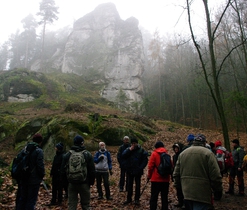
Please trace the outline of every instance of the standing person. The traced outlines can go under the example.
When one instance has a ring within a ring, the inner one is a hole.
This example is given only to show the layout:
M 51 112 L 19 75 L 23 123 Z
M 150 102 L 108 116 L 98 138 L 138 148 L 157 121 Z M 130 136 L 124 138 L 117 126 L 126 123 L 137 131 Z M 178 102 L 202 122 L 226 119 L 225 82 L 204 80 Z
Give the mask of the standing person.
M 132 202 L 133 188 L 133 184 L 135 179 L 135 205 L 140 205 L 139 198 L 140 200 L 141 175 L 142 177 L 143 173 L 143 170 L 146 166 L 148 162 L 148 158 L 147 157 L 148 155 L 146 151 L 138 144 L 138 140 L 135 138 L 131 138 L 131 146 L 124 150 L 123 154 L 122 152 L 122 156 L 127 162 L 127 169 L 128 183 L 127 200 L 122 204 L 126 205 Z
M 155 149 L 152 154 L 149 160 L 148 165 L 148 181 L 150 178 L 151 182 L 151 191 L 150 206 L 150 210 L 156 210 L 157 208 L 157 202 L 159 193 L 161 193 L 162 208 L 160 209 L 164 210 L 168 210 L 168 197 L 169 187 L 170 175 L 161 176 L 158 172 L 158 165 L 159 167 L 161 161 L 160 154 L 165 153 L 168 151 L 164 148 L 164 144 L 160 141 L 159 141 L 155 143 Z
M 90 152 L 85 149 L 83 136 L 77 135 L 74 138 L 74 144 L 71 148 L 69 152 L 66 153 L 63 159 L 61 170 L 61 177 L 63 177 L 67 170 L 67 176 L 69 184 L 68 187 L 68 202 L 69 210 L 76 210 L 78 202 L 78 195 L 79 193 L 81 206 L 83 210 L 89 210 L 90 198 L 90 186 L 94 184 L 95 176 L 95 168 L 93 158 Z
M 34 210 L 35 208 L 36 203 L 38 195 L 39 188 L 45 174 L 44 162 L 44 158 L 43 151 L 40 147 L 42 143 L 43 139 L 41 134 L 37 133 L 32 138 L 32 142 L 28 143 L 26 147 L 27 151 L 32 151 L 30 154 L 29 166 L 30 170 L 30 175 L 27 177 L 23 177 L 20 181 L 20 198 L 18 203 L 17 210 Z
M 187 145 L 183 147 L 182 151 L 183 149 L 183 151 L 188 148 L 192 146 L 194 139 L 194 135 L 193 134 L 189 134 L 187 137 Z
M 99 145 L 100 150 L 96 152 L 94 156 L 94 163 L 96 163 L 95 167 L 96 171 L 96 177 L 98 196 L 98 200 L 103 199 L 103 194 L 101 184 L 103 179 L 104 186 L 107 200 L 112 200 L 112 197 L 110 196 L 109 179 L 109 171 L 111 176 L 113 174 L 112 169 L 112 161 L 110 153 L 106 149 L 105 143 L 104 142 L 100 142 Z
M 123 144 L 119 147 L 117 155 L 117 159 L 119 163 L 120 169 L 120 173 L 119 190 L 120 192 L 124 192 L 123 191 L 125 185 L 125 189 L 127 192 L 128 179 L 126 171 L 126 160 L 122 158 L 122 155 L 123 151 L 129 147 L 130 147 L 129 138 L 128 136 L 124 136 L 123 140 Z M 125 178 L 126 176 L 126 180 L 125 182 Z
M 233 145 L 234 150 L 233 148 L 232 154 L 234 163 L 234 166 L 231 168 L 229 178 L 229 190 L 225 193 L 228 194 L 234 194 L 234 182 L 235 176 L 237 176 L 239 191 L 238 195 L 240 196 L 244 196 L 244 188 L 243 171 L 242 166 L 243 162 L 244 154 L 245 156 L 244 149 L 240 146 L 238 138 L 233 140 L 231 141 Z
M 206 140 L 205 135 L 200 134 L 195 137 L 192 146 L 181 153 L 178 158 L 173 175 L 175 181 L 174 186 L 176 187 L 181 185 L 184 197 L 184 201 L 186 209 L 191 210 L 199 209 L 202 210 L 206 210 L 210 208 L 212 204 L 212 189 L 214 193 L 214 198 L 218 200 L 222 197 L 222 179 L 218 165 L 214 154 L 209 150 L 205 148 Z
M 50 204 L 48 204 L 49 206 L 56 205 L 56 204 L 61 205 L 62 201 L 63 188 L 63 184 L 61 181 L 61 176 L 60 171 L 64 153 L 63 149 L 64 147 L 63 143 L 59 142 L 61 143 L 56 144 L 55 148 L 56 152 L 56 154 L 54 157 L 51 170 L 50 175 L 52 179 L 52 198 Z
M 174 165 L 173 172 L 175 167 L 175 166 L 182 149 L 182 145 L 178 143 L 177 143 L 172 146 L 172 147 L 175 154 L 173 156 L 173 167 Z M 175 207 L 183 207 L 183 201 L 184 197 L 183 195 L 181 186 L 177 186 L 176 188 L 177 194 L 178 204 L 175 204 Z

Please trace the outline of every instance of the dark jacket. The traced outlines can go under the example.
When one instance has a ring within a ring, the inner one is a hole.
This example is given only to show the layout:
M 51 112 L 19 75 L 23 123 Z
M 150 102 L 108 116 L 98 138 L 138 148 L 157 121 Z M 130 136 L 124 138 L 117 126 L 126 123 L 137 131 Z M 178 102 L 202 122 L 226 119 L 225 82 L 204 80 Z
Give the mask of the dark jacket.
M 243 147 L 239 146 L 237 146 L 237 148 L 236 146 L 232 152 L 233 159 L 234 163 L 234 167 L 238 168 L 242 168 L 243 161 L 243 157 L 244 159 L 245 153 Z
M 143 169 L 147 166 L 148 160 L 148 154 L 139 144 L 135 149 L 131 151 L 129 146 L 127 149 L 126 148 L 122 154 L 123 159 L 126 159 L 127 166 L 126 167 L 127 173 L 131 174 L 132 175 L 142 175 L 143 173 Z
M 87 177 L 86 181 L 82 182 L 83 183 L 89 183 L 87 184 L 92 185 L 94 184 L 95 176 L 95 168 L 93 158 L 90 152 L 88 151 L 83 152 L 85 159 L 87 163 Z M 61 170 L 61 178 L 63 178 L 65 176 L 68 163 L 71 153 L 69 152 L 67 152 L 64 156 L 62 163 Z M 85 150 L 85 147 L 83 146 L 77 146 L 75 145 L 71 147 L 71 151 L 72 150 L 79 152 Z
M 129 146 L 130 148 L 130 144 L 123 144 L 119 147 L 117 155 L 117 158 L 120 168 L 126 168 L 126 163 L 127 165 L 126 161 L 127 160 L 123 158 L 122 155 L 122 154 L 126 148 L 127 149 Z
M 54 177 L 54 178 L 56 177 L 60 177 L 60 172 L 63 159 L 64 151 L 57 151 L 55 156 L 54 157 L 51 170 L 50 175 Z
M 29 165 L 31 173 L 28 179 L 24 180 L 21 180 L 21 183 L 27 183 L 32 185 L 39 184 L 41 183 L 45 174 L 44 159 L 43 151 L 39 146 L 38 144 L 34 142 L 29 142 L 31 143 L 28 143 L 27 147 L 35 147 L 37 148 L 33 150 L 30 156 L 30 160 Z

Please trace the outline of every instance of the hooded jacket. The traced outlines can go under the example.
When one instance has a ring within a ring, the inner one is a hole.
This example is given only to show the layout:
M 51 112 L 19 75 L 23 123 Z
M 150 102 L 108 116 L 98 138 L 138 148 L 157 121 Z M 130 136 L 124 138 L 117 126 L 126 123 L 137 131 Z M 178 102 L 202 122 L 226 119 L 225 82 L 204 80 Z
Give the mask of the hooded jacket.
M 184 196 L 184 199 L 194 201 L 211 204 L 212 188 L 214 192 L 218 192 L 222 193 L 222 179 L 218 165 L 215 155 L 201 144 L 194 142 L 192 146 L 181 153 L 180 154 L 174 170 L 173 176 L 174 180 L 174 186 L 177 188 L 182 187 L 182 191 Z
M 85 155 L 85 159 L 87 163 L 87 176 L 86 181 L 82 182 L 85 183 L 89 183 L 87 184 L 92 185 L 94 184 L 95 176 L 95 168 L 93 158 L 90 152 L 89 151 L 85 151 L 83 154 Z M 71 153 L 69 152 L 67 152 L 64 156 L 61 168 L 61 178 L 63 178 L 64 177 L 66 173 L 66 169 Z M 86 147 L 82 146 L 75 145 L 71 147 L 71 151 L 72 150 L 79 152 L 85 150 L 85 148 Z
M 167 152 L 167 151 L 164 147 L 160 147 L 156 149 L 155 149 L 151 155 L 151 156 L 148 163 L 148 177 L 151 181 L 152 182 L 169 182 L 170 180 L 170 175 L 162 176 L 158 173 L 158 171 L 157 167 L 159 166 L 160 162 L 160 154 L 165 152 L 166 154 Z
M 105 149 L 104 151 L 100 150 L 95 153 L 94 158 L 94 163 L 96 163 L 95 168 L 97 173 L 98 172 L 108 172 L 108 170 L 112 170 L 112 161 L 111 157 L 110 152 L 109 152 Z M 104 156 L 104 160 L 100 159 L 101 154 L 102 155 Z

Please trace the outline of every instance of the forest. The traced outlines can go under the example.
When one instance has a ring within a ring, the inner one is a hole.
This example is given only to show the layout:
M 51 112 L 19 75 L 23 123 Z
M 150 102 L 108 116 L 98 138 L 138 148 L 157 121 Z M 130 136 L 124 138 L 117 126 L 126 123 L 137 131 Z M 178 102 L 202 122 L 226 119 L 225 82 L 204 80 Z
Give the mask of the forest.
M 205 24 L 201 26 L 204 33 L 199 35 L 194 27 L 193 6 L 193 1 L 185 0 L 185 9 L 188 19 L 189 34 L 174 34 L 164 35 L 160 34 L 158 28 L 154 34 L 150 34 L 147 30 L 141 28 L 144 48 L 144 72 L 142 78 L 144 88 L 143 99 L 141 106 L 141 114 L 155 118 L 159 118 L 198 128 L 216 129 L 223 130 L 226 147 L 229 147 L 228 131 L 247 132 L 247 94 L 246 90 L 247 72 L 247 45 L 246 41 L 247 25 L 247 2 L 243 0 L 228 0 L 218 8 L 215 13 L 209 12 L 208 0 L 203 0 Z M 67 38 L 71 30 L 70 25 L 56 31 L 46 31 L 46 26 L 56 20 L 58 10 L 54 0 L 40 2 L 40 11 L 36 16 L 29 14 L 21 21 L 23 25 L 23 31 L 18 31 L 0 46 L 0 70 L 7 70 L 22 68 L 30 69 L 31 64 L 39 58 L 43 66 L 53 66 L 45 62 L 46 58 L 52 57 L 58 48 L 63 49 Z M 37 33 L 37 26 L 42 26 L 41 32 Z M 43 72 L 49 72 L 48 68 L 43 68 Z

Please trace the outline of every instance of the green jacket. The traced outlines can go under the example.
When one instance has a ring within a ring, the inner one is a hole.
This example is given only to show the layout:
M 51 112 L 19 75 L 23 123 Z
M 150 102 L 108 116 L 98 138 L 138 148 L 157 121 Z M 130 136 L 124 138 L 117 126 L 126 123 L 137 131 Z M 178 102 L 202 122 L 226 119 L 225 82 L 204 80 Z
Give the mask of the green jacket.
M 214 154 L 208 149 L 204 147 L 200 144 L 194 143 L 191 147 L 185 150 L 179 155 L 178 160 L 175 167 L 173 175 L 174 181 L 174 186 L 177 188 L 182 187 L 182 191 L 184 196 L 184 199 L 188 200 L 211 204 L 212 190 L 215 192 L 222 192 L 222 179 L 217 161 Z

